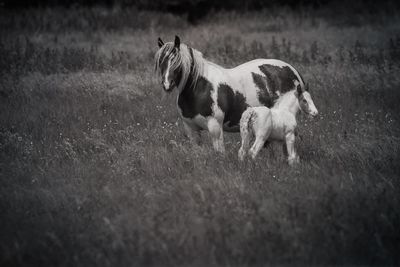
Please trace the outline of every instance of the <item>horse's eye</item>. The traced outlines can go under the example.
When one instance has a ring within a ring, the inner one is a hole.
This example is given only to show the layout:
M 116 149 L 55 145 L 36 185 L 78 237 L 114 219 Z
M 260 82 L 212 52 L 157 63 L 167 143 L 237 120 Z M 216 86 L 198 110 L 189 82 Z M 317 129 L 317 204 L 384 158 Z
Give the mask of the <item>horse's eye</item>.
M 304 99 L 302 100 L 304 104 L 307 104 L 307 100 Z

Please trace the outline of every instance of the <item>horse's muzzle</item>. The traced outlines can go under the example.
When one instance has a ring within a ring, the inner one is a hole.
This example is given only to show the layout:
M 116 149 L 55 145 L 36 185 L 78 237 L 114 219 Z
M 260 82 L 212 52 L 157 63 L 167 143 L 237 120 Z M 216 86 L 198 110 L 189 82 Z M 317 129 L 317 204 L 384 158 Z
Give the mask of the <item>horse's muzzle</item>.
M 309 113 L 308 112 L 308 116 L 311 118 L 315 118 L 318 114 L 318 111 L 313 111 Z
M 168 83 L 162 82 L 162 84 L 164 91 L 168 92 L 168 93 L 172 91 L 172 90 L 175 86 L 175 83 L 172 81 Z

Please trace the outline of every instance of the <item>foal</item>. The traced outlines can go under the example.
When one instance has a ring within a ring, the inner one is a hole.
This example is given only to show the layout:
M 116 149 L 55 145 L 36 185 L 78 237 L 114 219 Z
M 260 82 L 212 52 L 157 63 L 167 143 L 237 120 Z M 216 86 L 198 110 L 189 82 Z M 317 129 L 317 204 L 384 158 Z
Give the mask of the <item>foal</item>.
M 247 108 L 243 114 L 240 121 L 240 131 L 242 143 L 238 153 L 239 159 L 243 160 L 248 150 L 251 157 L 255 158 L 266 141 L 285 141 L 286 147 L 284 145 L 284 153 L 288 155 L 288 163 L 291 165 L 299 162 L 299 158 L 296 153 L 294 145 L 295 139 L 295 130 L 297 125 L 295 117 L 299 110 L 312 116 L 316 116 L 318 112 L 308 91 L 303 91 L 299 85 L 296 89 L 288 92 L 280 97 L 274 107 L 270 109 L 264 106 Z M 254 134 L 255 141 L 249 151 L 250 141 L 250 137 Z

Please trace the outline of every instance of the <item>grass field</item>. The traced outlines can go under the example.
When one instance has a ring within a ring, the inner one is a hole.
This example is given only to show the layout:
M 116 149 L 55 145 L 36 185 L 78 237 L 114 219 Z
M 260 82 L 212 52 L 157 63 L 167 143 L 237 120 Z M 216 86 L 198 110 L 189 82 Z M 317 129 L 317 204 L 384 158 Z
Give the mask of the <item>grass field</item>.
M 269 10 L 240 14 L 232 12 L 213 13 L 195 26 L 188 24 L 183 17 L 125 9 L 80 8 L 75 10 L 51 9 L 0 12 L 0 265 L 47 266 L 223 266 L 300 265 L 400 265 L 400 75 L 400 15 L 396 10 L 342 15 L 323 10 L 304 9 L 297 12 L 285 9 Z M 315 120 L 299 117 L 300 136 L 297 145 L 302 164 L 293 168 L 288 167 L 278 145 L 262 151 L 256 161 L 237 162 L 240 135 L 225 133 L 227 155 L 222 156 L 213 151 L 209 137 L 204 132 L 202 145 L 193 147 L 185 137 L 175 104 L 176 94 L 165 95 L 154 72 L 153 59 L 159 37 L 171 41 L 176 33 L 184 42 L 203 52 L 206 58 L 229 68 L 254 58 L 279 58 L 294 65 L 309 83 L 314 101 L 321 115 Z

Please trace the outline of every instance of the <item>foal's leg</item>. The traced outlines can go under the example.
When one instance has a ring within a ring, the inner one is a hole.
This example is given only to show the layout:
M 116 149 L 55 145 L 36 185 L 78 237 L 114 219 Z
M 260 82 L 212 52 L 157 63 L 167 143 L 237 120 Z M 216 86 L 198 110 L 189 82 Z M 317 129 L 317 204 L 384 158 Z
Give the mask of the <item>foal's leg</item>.
M 251 125 L 245 124 L 247 125 L 240 125 L 241 127 L 240 131 L 241 139 L 241 146 L 238 152 L 238 156 L 239 160 L 243 161 L 246 154 L 250 147 L 250 141 L 252 134 L 249 130 L 250 127 L 252 132 L 253 130 L 253 126 Z
M 200 129 L 196 127 L 194 127 L 184 121 L 183 123 L 186 134 L 191 142 L 194 144 L 199 145 L 200 143 Z
M 271 132 L 271 128 L 266 128 L 268 129 L 265 129 L 261 132 L 257 132 L 255 141 L 251 148 L 250 147 L 249 153 L 253 160 L 255 158 L 261 149 L 262 149 L 265 142 L 268 138 Z
M 255 138 L 254 144 L 252 146 L 249 151 L 250 156 L 254 159 L 262 148 L 267 139 L 269 138 L 272 131 L 272 115 L 270 111 L 268 109 L 268 112 L 260 113 L 253 125 L 253 127 Z
M 294 131 L 291 131 L 286 134 L 285 138 L 287 149 L 288 157 L 288 161 L 289 165 L 292 165 L 296 163 L 299 163 L 299 158 L 296 153 L 295 148 L 295 136 Z
M 223 137 L 223 124 L 219 122 L 218 121 L 217 119 L 213 118 L 212 118 L 207 121 L 208 131 L 209 131 L 211 136 L 214 149 L 219 152 L 224 153 L 225 151 Z

